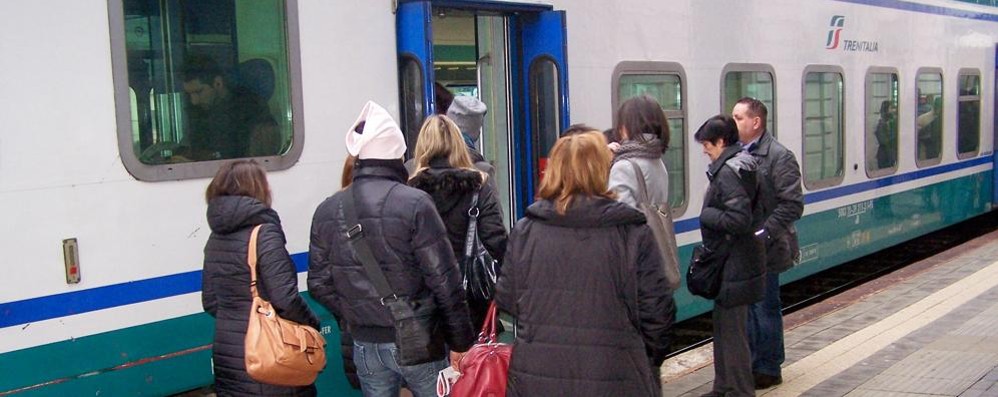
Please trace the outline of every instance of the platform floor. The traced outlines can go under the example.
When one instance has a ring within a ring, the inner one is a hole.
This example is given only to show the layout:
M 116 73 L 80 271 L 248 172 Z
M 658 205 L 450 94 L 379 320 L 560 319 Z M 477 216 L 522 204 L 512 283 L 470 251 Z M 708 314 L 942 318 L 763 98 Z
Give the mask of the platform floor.
M 998 232 L 992 232 L 801 311 L 785 317 L 786 362 L 783 367 L 783 385 L 756 392 L 761 396 L 998 396 Z M 710 391 L 714 374 L 711 359 L 712 350 L 709 345 L 667 361 L 663 368 L 663 388 L 665 396 L 697 396 Z

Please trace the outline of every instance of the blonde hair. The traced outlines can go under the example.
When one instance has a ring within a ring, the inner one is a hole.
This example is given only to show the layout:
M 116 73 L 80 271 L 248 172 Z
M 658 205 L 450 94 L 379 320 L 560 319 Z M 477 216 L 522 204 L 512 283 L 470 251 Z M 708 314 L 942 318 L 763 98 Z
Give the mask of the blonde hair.
M 559 214 L 564 214 L 572 202 L 573 196 L 578 194 L 595 197 L 615 198 L 615 194 L 609 190 L 608 181 L 612 158 L 612 154 L 608 148 L 605 138 L 600 131 L 590 128 L 584 132 L 567 135 L 557 140 L 549 155 L 548 164 L 538 191 L 538 198 L 553 201 Z
M 414 157 L 416 166 L 413 177 L 429 168 L 429 163 L 433 158 L 445 157 L 450 167 L 478 171 L 474 168 L 466 145 L 458 127 L 451 119 L 443 115 L 431 115 L 424 122 L 420 130 L 414 152 Z

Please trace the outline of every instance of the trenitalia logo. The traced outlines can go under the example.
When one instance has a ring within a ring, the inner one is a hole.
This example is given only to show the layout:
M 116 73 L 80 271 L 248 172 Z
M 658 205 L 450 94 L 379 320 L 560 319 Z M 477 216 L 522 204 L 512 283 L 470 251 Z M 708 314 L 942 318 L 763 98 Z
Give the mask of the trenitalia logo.
M 826 45 L 826 49 L 834 49 L 838 48 L 840 41 L 840 34 L 843 29 L 845 17 L 840 15 L 837 15 L 832 17 L 830 25 L 831 29 L 829 30 Z
M 845 16 L 839 15 L 834 15 L 830 21 L 830 27 L 826 41 L 826 50 L 835 50 L 841 48 L 841 51 L 860 52 L 879 52 L 879 43 L 875 41 L 857 40 L 846 39 L 842 37 L 842 31 L 844 30 Z

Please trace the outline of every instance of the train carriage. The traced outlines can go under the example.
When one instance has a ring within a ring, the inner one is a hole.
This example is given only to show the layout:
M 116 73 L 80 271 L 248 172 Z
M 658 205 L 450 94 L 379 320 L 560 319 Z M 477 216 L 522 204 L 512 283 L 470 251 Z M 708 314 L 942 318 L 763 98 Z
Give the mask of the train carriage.
M 997 199 L 994 149 L 998 7 L 947 0 L 704 0 L 652 1 L 543 0 L 531 1 L 413 0 L 343 1 L 284 0 L 50 0 L 0 3 L 0 99 L 7 128 L 0 130 L 0 205 L 12 211 L 0 244 L 5 257 L 0 299 L 0 394 L 170 394 L 211 384 L 212 321 L 199 304 L 202 250 L 208 235 L 203 194 L 210 177 L 227 159 L 251 157 L 266 165 L 304 294 L 309 227 L 313 209 L 336 189 L 345 157 L 344 134 L 365 101 L 374 99 L 396 116 L 411 143 L 423 118 L 439 107 L 433 88 L 438 84 L 457 95 L 478 95 L 489 107 L 480 148 L 496 167 L 501 200 L 510 225 L 532 201 L 552 143 L 571 122 L 609 128 L 615 107 L 632 95 L 652 95 L 661 103 L 673 131 L 666 155 L 681 261 L 699 240 L 698 218 L 708 161 L 691 137 L 703 119 L 730 110 L 736 99 L 750 95 L 768 104 L 770 131 L 796 154 L 804 175 L 805 215 L 798 223 L 802 262 L 780 278 L 786 283 L 991 210 Z M 332 357 L 317 385 L 325 394 L 349 395 L 338 357 Z M 710 310 L 710 303 L 680 290 L 676 295 L 681 320 Z M 208 112 L 197 104 L 217 93 L 224 98 L 241 98 L 240 106 Z M 330 346 L 339 343 L 337 325 L 315 302 Z M 247 103 L 265 109 L 246 116 Z

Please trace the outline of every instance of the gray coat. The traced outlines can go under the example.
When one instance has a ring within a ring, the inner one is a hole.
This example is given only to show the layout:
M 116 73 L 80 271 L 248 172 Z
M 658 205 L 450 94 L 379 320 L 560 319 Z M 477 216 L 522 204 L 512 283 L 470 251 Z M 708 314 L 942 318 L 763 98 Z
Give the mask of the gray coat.
M 617 201 L 627 204 L 634 208 L 638 208 L 638 190 L 637 177 L 629 161 L 632 161 L 639 166 L 644 176 L 652 203 L 662 205 L 668 205 L 668 185 L 669 179 L 668 172 L 661 158 L 633 158 L 629 160 L 621 160 L 614 163 L 611 168 L 609 179 L 609 188 L 617 194 Z
M 797 233 L 794 223 L 801 218 L 804 206 L 801 184 L 801 171 L 794 154 L 775 139 L 767 130 L 750 152 L 759 162 L 758 174 L 761 188 L 760 197 L 765 221 L 763 226 L 767 232 L 767 270 L 771 272 L 782 272 L 791 268 L 799 253 Z

